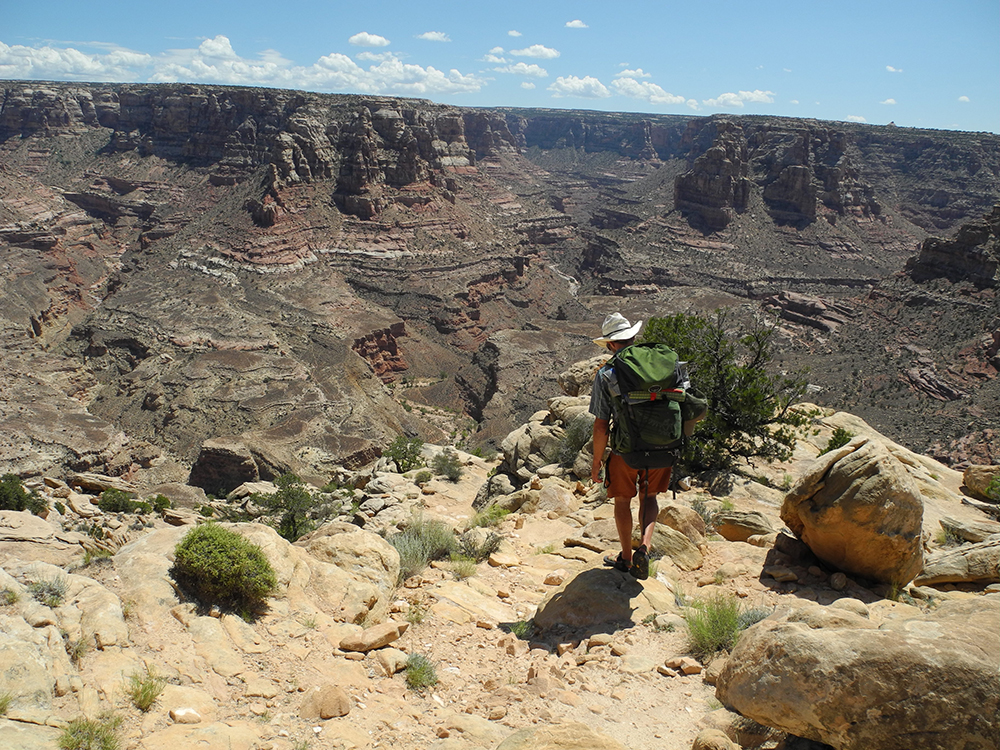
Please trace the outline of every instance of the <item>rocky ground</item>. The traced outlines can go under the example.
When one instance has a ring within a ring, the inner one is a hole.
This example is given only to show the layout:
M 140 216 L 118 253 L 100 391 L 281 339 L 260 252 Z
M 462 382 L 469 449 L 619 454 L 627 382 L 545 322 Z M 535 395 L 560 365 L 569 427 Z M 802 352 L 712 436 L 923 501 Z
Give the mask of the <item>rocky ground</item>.
M 942 604 L 996 600 L 988 581 L 909 587 L 903 595 L 774 549 L 785 491 L 739 479 L 724 493 L 701 485 L 661 496 L 660 558 L 650 579 L 640 582 L 602 565 L 602 555 L 615 549 L 611 507 L 599 489 L 547 468 L 536 472 L 519 494 L 520 507 L 495 527 L 505 541 L 494 555 L 460 577 L 451 561 L 437 562 L 396 589 L 391 547 L 371 531 L 402 515 L 420 514 L 463 531 L 473 516 L 481 488 L 496 464 L 463 453 L 464 474 L 456 483 L 439 476 L 419 487 L 404 476 L 376 472 L 366 493 L 365 528 L 337 522 L 291 546 L 263 525 L 237 525 L 241 533 L 262 546 L 279 575 L 279 591 L 261 617 L 248 623 L 232 614 L 201 610 L 176 590 L 168 573 L 174 547 L 198 516 L 180 508 L 144 527 L 125 517 L 104 517 L 86 494 L 50 483 L 45 493 L 68 506 L 64 517 L 52 512 L 47 523 L 26 513 L 2 513 L 0 588 L 17 594 L 0 607 L 0 671 L 12 700 L 0 725 L 0 745 L 28 750 L 53 748 L 65 722 L 81 714 L 95 717 L 111 710 L 121 717 L 125 748 L 430 748 L 448 750 L 527 748 L 656 748 L 686 750 L 706 728 L 724 728 L 745 747 L 772 746 L 784 733 L 766 730 L 721 708 L 714 686 L 726 661 L 691 658 L 684 607 L 717 594 L 733 594 L 745 607 L 778 614 L 810 606 L 863 620 L 871 628 L 919 619 Z M 989 516 L 962 501 L 962 474 L 896 447 L 924 498 L 924 543 L 929 553 L 941 548 L 941 519 L 991 530 Z M 791 461 L 762 468 L 760 475 L 776 487 L 798 486 L 836 425 L 878 438 L 861 420 L 832 412 L 812 425 Z M 149 670 L 167 679 L 163 693 L 146 713 L 138 711 L 123 693 L 129 675 Z M 409 689 L 402 663 L 413 653 L 433 662 L 439 682 L 423 689 Z M 66 580 L 65 602 L 50 608 L 36 601 L 26 588 L 32 581 Z M 112 558 L 84 554 L 84 547 L 96 548 L 91 537 L 68 530 L 97 522 L 108 526 Z M 698 531 L 694 507 L 716 512 L 716 530 Z

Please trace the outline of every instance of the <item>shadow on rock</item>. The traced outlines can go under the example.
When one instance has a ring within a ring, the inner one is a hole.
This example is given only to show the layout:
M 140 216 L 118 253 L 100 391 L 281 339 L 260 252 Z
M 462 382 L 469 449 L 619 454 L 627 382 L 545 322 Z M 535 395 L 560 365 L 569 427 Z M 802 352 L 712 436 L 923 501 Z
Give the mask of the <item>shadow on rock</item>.
M 635 613 L 642 606 L 636 600 L 644 594 L 644 587 L 636 580 L 613 569 L 590 569 L 583 571 L 545 599 L 539 606 L 533 622 L 541 634 L 558 626 L 575 631 L 575 635 L 585 637 L 600 632 L 606 632 L 609 626 L 632 627 Z

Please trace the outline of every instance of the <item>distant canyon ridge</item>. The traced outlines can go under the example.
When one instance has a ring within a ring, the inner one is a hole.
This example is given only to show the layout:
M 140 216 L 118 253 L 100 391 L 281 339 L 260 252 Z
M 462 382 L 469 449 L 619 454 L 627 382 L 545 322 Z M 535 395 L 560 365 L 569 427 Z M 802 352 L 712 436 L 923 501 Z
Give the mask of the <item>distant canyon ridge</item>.
M 559 392 L 557 374 L 599 352 L 590 341 L 606 313 L 619 310 L 632 319 L 729 307 L 742 317 L 775 318 L 781 368 L 809 367 L 810 400 L 855 413 L 895 440 L 952 464 L 1000 462 L 1000 304 L 997 299 L 1000 223 L 1000 136 L 758 116 L 684 116 L 445 106 L 422 100 L 199 85 L 78 84 L 0 81 L 0 250 L 3 260 L 0 469 L 27 476 L 89 470 L 150 484 L 207 477 L 221 461 L 250 477 L 271 478 L 289 470 L 324 484 L 337 469 L 369 463 L 398 434 L 489 449 Z

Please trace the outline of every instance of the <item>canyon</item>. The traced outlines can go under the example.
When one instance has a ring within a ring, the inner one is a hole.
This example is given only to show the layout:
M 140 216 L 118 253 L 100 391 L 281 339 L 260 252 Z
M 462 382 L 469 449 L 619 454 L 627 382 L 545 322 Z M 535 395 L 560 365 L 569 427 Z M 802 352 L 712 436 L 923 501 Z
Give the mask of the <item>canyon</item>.
M 184 482 L 221 456 L 238 456 L 248 479 L 271 479 L 289 470 L 322 485 L 339 469 L 371 463 L 397 434 L 488 451 L 542 406 L 564 367 L 598 353 L 591 342 L 605 314 L 618 310 L 631 319 L 731 308 L 741 320 L 775 320 L 777 364 L 788 371 L 809 367 L 810 400 L 857 414 L 896 441 L 953 465 L 1000 461 L 1000 306 L 996 298 L 1000 211 L 1000 135 L 752 116 L 699 117 L 574 111 L 458 108 L 422 100 L 214 86 L 3 82 L 0 109 L 0 239 L 4 260 L 0 468 L 24 476 L 91 470 L 141 483 Z

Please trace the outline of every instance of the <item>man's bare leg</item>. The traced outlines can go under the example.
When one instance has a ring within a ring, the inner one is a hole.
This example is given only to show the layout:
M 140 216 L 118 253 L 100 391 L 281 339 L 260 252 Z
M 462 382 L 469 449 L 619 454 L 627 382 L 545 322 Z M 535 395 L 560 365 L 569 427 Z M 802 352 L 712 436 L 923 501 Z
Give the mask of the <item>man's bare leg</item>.
M 631 498 L 616 497 L 614 500 L 614 513 L 616 526 L 622 551 L 621 556 L 625 562 L 631 564 L 632 552 L 632 538 L 633 520 L 631 510 Z
M 651 542 L 658 514 L 658 503 L 655 495 L 650 495 L 641 499 L 639 509 L 639 518 L 642 529 L 642 535 L 641 544 L 645 545 L 647 552 L 652 549 Z

